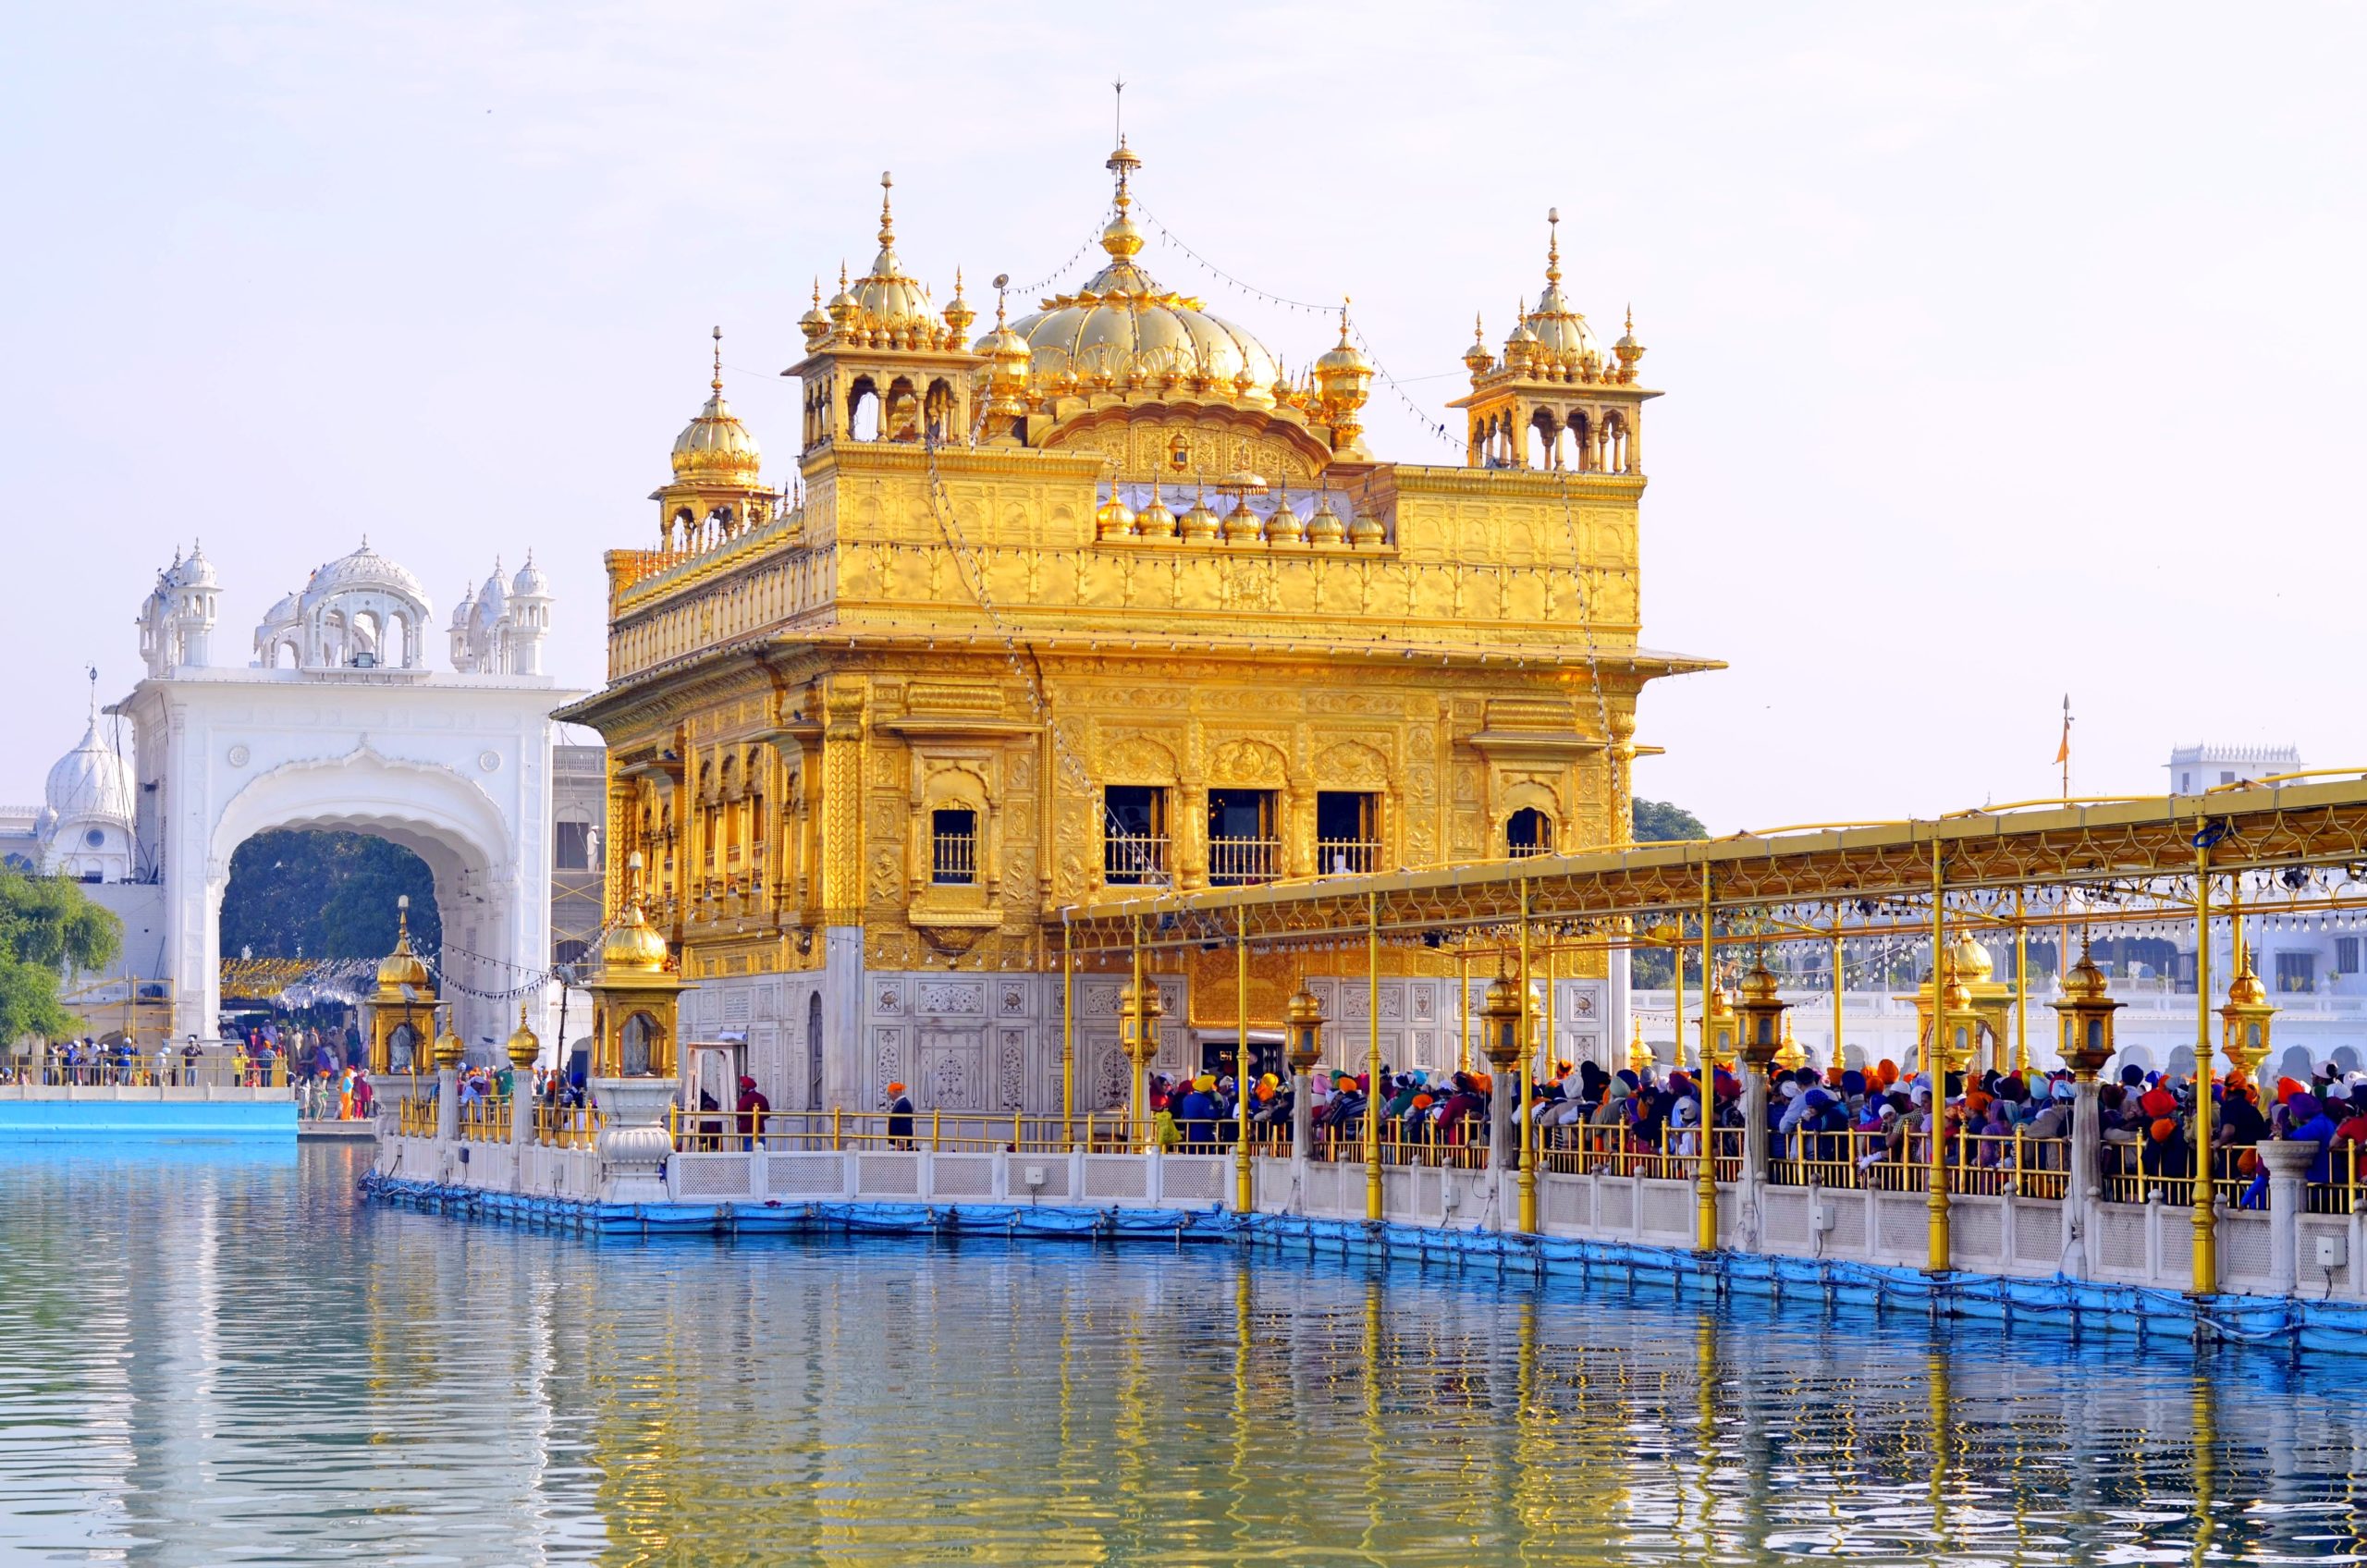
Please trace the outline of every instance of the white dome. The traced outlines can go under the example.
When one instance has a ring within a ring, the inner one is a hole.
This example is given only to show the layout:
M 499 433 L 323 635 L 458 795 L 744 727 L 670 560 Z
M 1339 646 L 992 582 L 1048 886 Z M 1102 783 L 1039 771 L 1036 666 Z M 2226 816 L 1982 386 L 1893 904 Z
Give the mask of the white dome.
M 176 579 L 179 585 L 187 587 L 218 587 L 218 581 L 212 565 L 202 553 L 202 545 L 193 544 L 190 555 L 182 562 Z
M 514 595 L 548 596 L 547 579 L 534 567 L 531 551 L 525 563 L 512 581 L 511 591 Z
M 357 550 L 323 565 L 317 570 L 303 593 L 302 600 L 308 606 L 335 593 L 358 590 L 387 592 L 426 604 L 428 598 L 419 580 L 405 569 L 373 551 L 365 539 Z
M 474 607 L 474 589 L 465 589 L 462 597 L 456 606 L 450 625 L 453 631 L 465 630 L 471 622 Z
M 495 569 L 478 591 L 474 614 L 479 624 L 489 627 L 502 619 L 507 610 L 507 594 L 503 584 L 502 575 L 497 560 Z
M 129 826 L 132 820 L 134 791 L 130 766 L 114 747 L 100 738 L 95 710 L 81 742 L 50 768 L 45 787 L 45 804 L 58 821 L 104 820 Z
M 293 625 L 301 618 L 298 593 L 291 592 L 281 598 L 268 610 L 261 624 L 264 629 L 275 629 Z

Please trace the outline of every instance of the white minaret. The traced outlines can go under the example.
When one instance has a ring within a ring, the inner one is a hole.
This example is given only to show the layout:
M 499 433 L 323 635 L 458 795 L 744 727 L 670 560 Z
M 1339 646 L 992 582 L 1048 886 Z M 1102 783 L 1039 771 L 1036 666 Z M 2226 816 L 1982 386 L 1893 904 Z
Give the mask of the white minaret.
M 210 636 L 217 617 L 218 582 L 211 563 L 202 556 L 202 544 L 193 541 L 190 554 L 181 566 L 174 616 L 175 639 L 178 651 L 177 664 L 202 668 L 210 663 Z
M 472 673 L 477 668 L 471 641 L 475 606 L 473 588 L 464 588 L 463 594 L 454 611 L 449 626 L 449 647 L 452 668 L 458 673 Z
M 542 646 L 549 629 L 552 600 L 545 576 L 534 567 L 531 549 L 525 563 L 513 581 L 508 604 L 509 626 L 508 643 L 510 652 L 509 674 L 540 676 Z

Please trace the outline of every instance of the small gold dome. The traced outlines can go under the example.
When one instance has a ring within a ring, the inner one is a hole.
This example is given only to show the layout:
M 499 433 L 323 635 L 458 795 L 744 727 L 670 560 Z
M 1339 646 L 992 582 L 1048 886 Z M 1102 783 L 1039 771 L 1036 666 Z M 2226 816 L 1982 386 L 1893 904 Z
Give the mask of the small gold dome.
M 376 980 L 381 991 L 391 993 L 407 985 L 418 989 L 434 990 L 428 969 L 411 948 L 408 933 L 406 895 L 399 903 L 399 937 L 395 948 L 377 966 Z
M 1959 979 L 1952 977 L 1941 991 L 1941 1007 L 1949 1013 L 1959 1013 L 1971 1010 L 1973 998 L 1969 988 Z
M 800 317 L 798 325 L 811 347 L 828 333 L 832 325 L 830 317 L 822 307 L 817 276 L 813 288 L 813 302 L 806 312 Z
M 1154 481 L 1151 496 L 1147 506 L 1134 517 L 1137 534 L 1146 539 L 1174 539 L 1178 531 L 1177 518 L 1160 501 L 1158 483 Z
M 1298 1026 L 1320 1026 L 1325 1021 L 1319 1000 L 1302 984 L 1299 989 L 1290 997 L 1286 1005 L 1286 1020 L 1289 1024 Z
M 513 1067 L 521 1071 L 532 1068 L 539 1058 L 542 1042 L 527 1024 L 528 1004 L 521 1002 L 519 1025 L 507 1041 L 507 1053 Z
M 1755 962 L 1753 966 L 1744 976 L 1740 984 L 1741 995 L 1745 1000 L 1754 1002 L 1771 1001 L 1776 998 L 1779 991 L 1779 983 L 1776 976 L 1760 962 Z
M 1206 505 L 1204 499 L 1196 497 L 1194 504 L 1182 517 L 1179 523 L 1181 537 L 1187 542 L 1210 542 L 1220 537 L 1221 530 L 1218 518 Z
M 1135 533 L 1136 518 L 1113 488 L 1112 495 L 1097 509 L 1097 537 L 1100 539 L 1130 537 Z
M 1267 536 L 1269 543 L 1291 545 L 1301 543 L 1306 538 L 1306 528 L 1288 500 L 1286 492 L 1278 492 L 1276 507 L 1267 521 Z
M 664 937 L 646 923 L 637 899 L 631 900 L 601 945 L 601 970 L 604 974 L 612 972 L 654 973 L 663 969 L 669 950 Z
M 1985 983 L 1991 978 L 1994 967 L 1993 961 L 1987 949 L 1968 933 L 1961 935 L 1949 949 L 1952 970 L 1955 975 L 1968 984 L 1975 985 Z
M 2243 969 L 2230 984 L 2226 999 L 2230 1005 L 2247 1007 L 2259 1006 L 2266 1003 L 2267 994 L 2264 985 L 2257 978 L 2248 954 Z
M 1498 1018 L 1519 1015 L 1524 1010 L 1518 983 L 1508 974 L 1500 972 L 1498 977 L 1490 984 L 1484 995 L 1481 1011 L 1484 1016 Z
M 731 413 L 722 396 L 720 356 L 720 327 L 715 329 L 715 362 L 709 400 L 675 440 L 670 461 L 677 482 L 751 488 L 761 483 L 761 455 L 755 440 L 742 422 Z
M 1249 508 L 1245 492 L 1238 498 L 1235 508 L 1223 519 L 1222 533 L 1227 542 L 1235 544 L 1254 542 L 1261 536 L 1263 524 L 1261 519 Z
M 2082 1001 L 2103 998 L 2107 993 L 2107 981 L 2084 947 L 2079 959 L 2064 979 L 2061 988 L 2064 996 L 2069 999 Z
M 1306 537 L 1311 545 L 1339 545 L 1344 542 L 1346 535 L 1345 524 L 1333 508 L 1329 499 L 1318 496 L 1318 508 L 1308 520 L 1306 528 Z

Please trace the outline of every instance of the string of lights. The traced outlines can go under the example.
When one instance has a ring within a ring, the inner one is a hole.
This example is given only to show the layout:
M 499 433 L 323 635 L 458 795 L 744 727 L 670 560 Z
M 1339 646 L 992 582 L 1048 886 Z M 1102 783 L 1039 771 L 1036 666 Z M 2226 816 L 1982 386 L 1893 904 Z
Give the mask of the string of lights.
M 1134 205 L 1159 233 L 1161 242 L 1174 248 L 1204 271 L 1243 295 L 1274 306 L 1319 316 L 1329 316 L 1342 309 L 1339 305 L 1312 303 L 1278 295 L 1253 286 L 1213 263 L 1171 231 L 1136 198 Z M 1395 396 L 1420 427 L 1460 452 L 1466 444 L 1412 398 L 1388 369 L 1361 328 L 1351 316 L 1347 323 L 1348 332 L 1373 368 L 1376 377 Z

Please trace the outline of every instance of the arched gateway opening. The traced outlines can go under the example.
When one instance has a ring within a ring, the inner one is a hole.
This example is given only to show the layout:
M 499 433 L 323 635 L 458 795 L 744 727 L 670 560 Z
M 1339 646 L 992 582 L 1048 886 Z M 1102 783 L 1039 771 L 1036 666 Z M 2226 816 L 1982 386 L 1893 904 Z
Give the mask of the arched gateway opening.
M 210 1024 L 220 1018 L 219 976 L 224 904 L 240 849 L 264 835 L 293 831 L 363 836 L 398 848 L 424 865 L 440 926 L 441 991 L 458 1011 L 453 1023 L 473 1060 L 492 1060 L 516 1022 L 515 994 L 544 969 L 541 913 L 524 894 L 503 814 L 491 799 L 456 770 L 383 757 L 366 745 L 341 758 L 284 765 L 252 778 L 225 805 L 215 828 L 203 887 L 204 1016 Z M 390 922 L 394 897 L 385 899 Z

